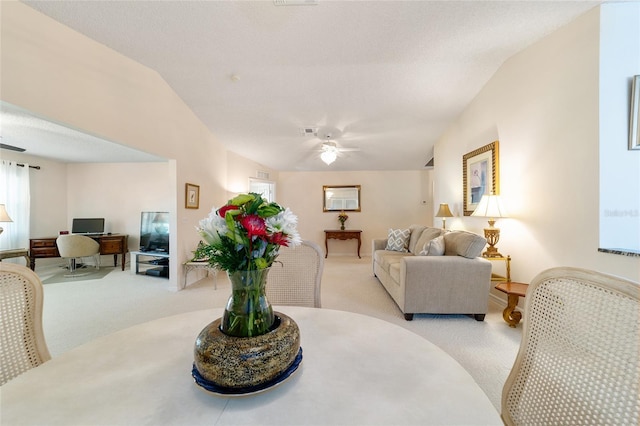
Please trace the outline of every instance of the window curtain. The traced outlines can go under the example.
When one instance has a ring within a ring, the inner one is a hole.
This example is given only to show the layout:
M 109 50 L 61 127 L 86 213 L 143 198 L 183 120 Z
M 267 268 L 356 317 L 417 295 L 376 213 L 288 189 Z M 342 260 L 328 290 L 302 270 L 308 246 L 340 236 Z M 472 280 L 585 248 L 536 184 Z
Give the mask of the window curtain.
M 3 160 L 0 163 L 0 204 L 5 204 L 8 215 L 14 221 L 0 223 L 0 225 L 4 230 L 0 237 L 0 249 L 29 248 L 30 222 L 30 184 L 29 167 L 26 163 L 21 166 L 14 162 Z M 8 258 L 6 261 L 13 260 Z

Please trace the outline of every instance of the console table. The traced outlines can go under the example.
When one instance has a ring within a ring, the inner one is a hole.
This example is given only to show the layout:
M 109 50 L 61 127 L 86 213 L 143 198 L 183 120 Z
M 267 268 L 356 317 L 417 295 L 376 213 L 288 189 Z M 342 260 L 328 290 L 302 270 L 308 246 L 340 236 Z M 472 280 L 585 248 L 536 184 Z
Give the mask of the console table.
M 117 257 L 119 253 L 122 257 L 122 269 L 124 272 L 125 266 L 125 257 L 128 250 L 128 235 L 120 234 L 106 234 L 102 235 L 94 235 L 88 236 L 100 243 L 100 255 L 106 255 L 113 254 L 114 258 L 114 267 L 117 266 Z M 30 239 L 30 246 L 29 250 L 30 256 L 30 268 L 35 271 L 35 260 L 38 258 L 51 258 L 60 257 L 56 243 L 57 236 L 48 238 L 38 238 Z
M 361 230 L 324 230 L 325 234 L 325 259 L 328 255 L 328 239 L 334 239 L 343 240 L 356 239 L 358 244 L 357 247 L 357 254 L 359 258 L 361 258 L 360 254 L 361 242 Z

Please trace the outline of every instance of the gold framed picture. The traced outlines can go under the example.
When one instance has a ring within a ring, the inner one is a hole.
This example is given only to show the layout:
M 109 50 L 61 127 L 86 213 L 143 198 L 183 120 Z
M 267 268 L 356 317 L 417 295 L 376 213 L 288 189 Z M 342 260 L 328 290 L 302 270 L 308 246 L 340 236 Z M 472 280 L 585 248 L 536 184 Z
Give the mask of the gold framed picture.
M 499 141 L 495 141 L 489 144 L 468 153 L 463 156 L 463 211 L 465 216 L 470 216 L 474 211 L 483 195 L 492 193 L 498 195 L 499 193 L 499 166 L 498 162 L 499 154 Z
M 190 183 L 186 183 L 185 194 L 185 208 L 190 209 L 199 209 L 199 185 L 192 184 Z

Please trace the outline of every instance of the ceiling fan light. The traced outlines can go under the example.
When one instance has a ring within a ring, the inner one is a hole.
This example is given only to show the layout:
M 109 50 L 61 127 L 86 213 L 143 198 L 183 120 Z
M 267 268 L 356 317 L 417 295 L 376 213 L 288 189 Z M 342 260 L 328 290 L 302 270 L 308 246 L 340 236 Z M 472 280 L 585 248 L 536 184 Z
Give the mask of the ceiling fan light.
M 333 150 L 324 150 L 321 154 L 320 156 L 323 162 L 325 162 L 328 166 L 336 160 L 337 156 L 336 152 Z

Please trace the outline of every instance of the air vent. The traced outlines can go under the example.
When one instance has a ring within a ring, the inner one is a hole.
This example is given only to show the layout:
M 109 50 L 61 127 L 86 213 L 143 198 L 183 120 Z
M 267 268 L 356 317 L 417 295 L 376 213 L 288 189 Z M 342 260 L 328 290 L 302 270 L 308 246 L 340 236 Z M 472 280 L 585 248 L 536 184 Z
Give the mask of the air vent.
M 305 128 L 300 128 L 300 134 L 303 136 L 317 136 L 318 130 L 318 128 L 316 127 L 303 127 Z
M 269 172 L 263 171 L 258 170 L 256 173 L 256 177 L 260 179 L 263 179 L 268 180 L 270 176 Z

